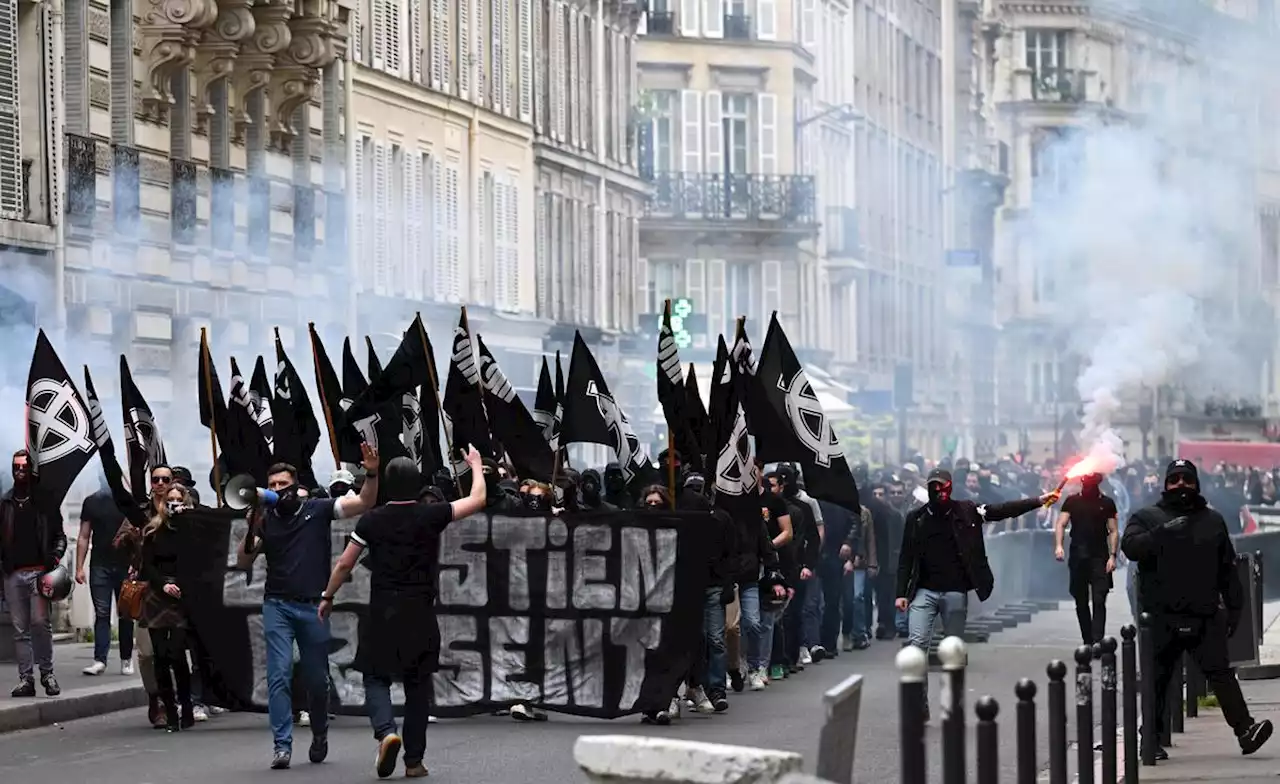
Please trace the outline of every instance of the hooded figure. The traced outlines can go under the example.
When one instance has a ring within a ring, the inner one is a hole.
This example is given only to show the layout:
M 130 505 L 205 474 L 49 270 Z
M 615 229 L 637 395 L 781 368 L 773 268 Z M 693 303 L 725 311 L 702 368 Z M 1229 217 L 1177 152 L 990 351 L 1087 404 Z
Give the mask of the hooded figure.
M 595 469 L 588 469 L 582 472 L 580 486 L 583 508 L 591 510 L 610 510 L 615 508 L 603 500 L 602 494 L 603 490 L 603 480 L 599 471 Z
M 405 456 L 399 456 L 391 460 L 385 467 L 382 482 L 382 490 L 388 502 L 401 502 L 417 500 L 422 490 L 424 483 L 421 473 L 415 461 Z
M 603 477 L 604 495 L 604 500 L 619 509 L 631 508 L 632 504 L 627 491 L 626 480 L 619 463 L 611 462 L 606 465 Z

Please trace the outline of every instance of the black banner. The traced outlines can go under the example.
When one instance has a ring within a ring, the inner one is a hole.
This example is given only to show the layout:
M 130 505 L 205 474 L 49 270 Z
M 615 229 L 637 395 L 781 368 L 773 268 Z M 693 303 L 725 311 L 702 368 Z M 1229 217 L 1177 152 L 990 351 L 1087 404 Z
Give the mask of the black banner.
M 713 528 L 704 514 L 619 511 L 552 518 L 479 514 L 451 524 L 441 537 L 436 615 L 441 635 L 440 669 L 435 676 L 434 716 L 454 717 L 485 713 L 522 702 L 550 711 L 608 719 L 666 707 L 698 650 Z M 247 527 L 241 513 L 200 508 L 181 515 L 179 529 L 183 532 L 179 582 L 188 614 L 201 646 L 199 663 L 211 701 L 231 709 L 265 711 L 267 703 L 266 655 L 262 629 L 263 569 L 254 569 L 251 581 L 234 567 L 236 549 Z M 331 619 L 330 672 L 339 713 L 364 713 L 362 675 L 353 668 L 360 625 L 370 598 L 370 572 L 361 565 L 338 593 Z M 335 561 L 356 521 L 336 520 L 331 529 Z M 392 701 L 403 704 L 403 693 L 396 687 Z

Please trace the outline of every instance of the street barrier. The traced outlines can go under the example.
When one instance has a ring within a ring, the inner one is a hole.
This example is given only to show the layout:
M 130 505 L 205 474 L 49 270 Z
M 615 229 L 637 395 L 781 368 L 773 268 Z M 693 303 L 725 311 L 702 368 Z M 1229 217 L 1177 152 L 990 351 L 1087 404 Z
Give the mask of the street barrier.
M 816 770 L 819 777 L 835 784 L 852 784 L 863 678 L 856 674 L 850 676 L 841 683 L 824 693 L 823 697 L 826 719 L 820 733 Z

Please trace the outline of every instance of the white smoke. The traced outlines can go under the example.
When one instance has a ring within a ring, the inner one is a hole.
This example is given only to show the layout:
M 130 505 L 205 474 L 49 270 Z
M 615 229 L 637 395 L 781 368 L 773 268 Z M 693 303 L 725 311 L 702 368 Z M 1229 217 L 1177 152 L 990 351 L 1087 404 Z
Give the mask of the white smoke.
M 1179 67 L 1131 52 L 1132 75 L 1117 71 L 1090 83 L 1089 101 L 1122 95 L 1126 119 L 1099 113 L 1078 115 L 1080 130 L 1045 145 L 1038 165 L 1057 172 L 1059 190 L 1049 194 L 1039 189 L 1019 229 L 1020 251 L 1034 277 L 1054 281 L 1055 317 L 1062 342 L 1083 361 L 1076 385 L 1083 408 L 1081 441 L 1094 470 L 1109 472 L 1123 463 L 1125 444 L 1114 428 L 1121 406 L 1165 384 L 1176 384 L 1194 393 L 1256 397 L 1260 367 L 1270 352 L 1269 337 L 1248 319 L 1259 310 L 1258 203 L 1255 168 L 1261 130 L 1274 135 L 1275 129 L 1255 126 L 1256 102 L 1271 78 L 1242 34 L 1202 41 L 1194 56 L 1201 65 Z M 1128 79 L 1120 88 L 1104 83 Z

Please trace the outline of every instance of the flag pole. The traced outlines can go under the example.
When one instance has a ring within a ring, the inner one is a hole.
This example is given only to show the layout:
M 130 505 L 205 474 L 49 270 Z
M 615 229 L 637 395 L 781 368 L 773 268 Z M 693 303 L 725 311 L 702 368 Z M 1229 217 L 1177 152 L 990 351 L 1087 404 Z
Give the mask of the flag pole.
M 446 451 L 445 460 L 455 484 L 459 497 L 462 497 L 462 491 L 453 460 L 453 448 L 450 428 L 444 425 L 445 420 L 442 408 L 442 401 L 435 366 L 434 358 L 430 352 L 426 331 L 422 323 L 420 311 L 418 312 L 416 322 L 419 327 L 419 336 L 426 359 L 430 383 L 438 414 L 438 419 L 442 426 L 446 443 Z
M 214 490 L 219 509 L 225 504 L 222 496 L 221 473 L 218 458 L 215 407 L 212 383 L 212 358 L 207 339 L 207 327 L 201 327 L 201 359 L 203 375 L 208 397 L 210 417 L 209 429 L 210 433 L 210 443 L 213 465 Z
M 324 385 L 319 377 L 318 353 L 316 349 L 316 334 L 314 330 L 314 322 L 308 322 L 309 340 L 313 356 L 313 366 L 316 371 L 317 391 L 320 398 L 328 432 L 333 457 L 335 461 L 335 470 L 341 468 L 340 452 L 336 433 L 334 428 L 333 419 L 329 403 L 325 394 Z M 279 341 L 278 327 L 276 328 L 276 337 Z
M 670 496 L 670 506 L 673 512 L 676 508 L 676 475 L 674 457 L 674 430 L 668 422 L 667 433 L 667 463 L 668 485 Z M 664 300 L 663 327 L 669 327 L 671 307 L 671 299 Z M 663 369 L 659 368 L 657 372 L 661 373 Z

